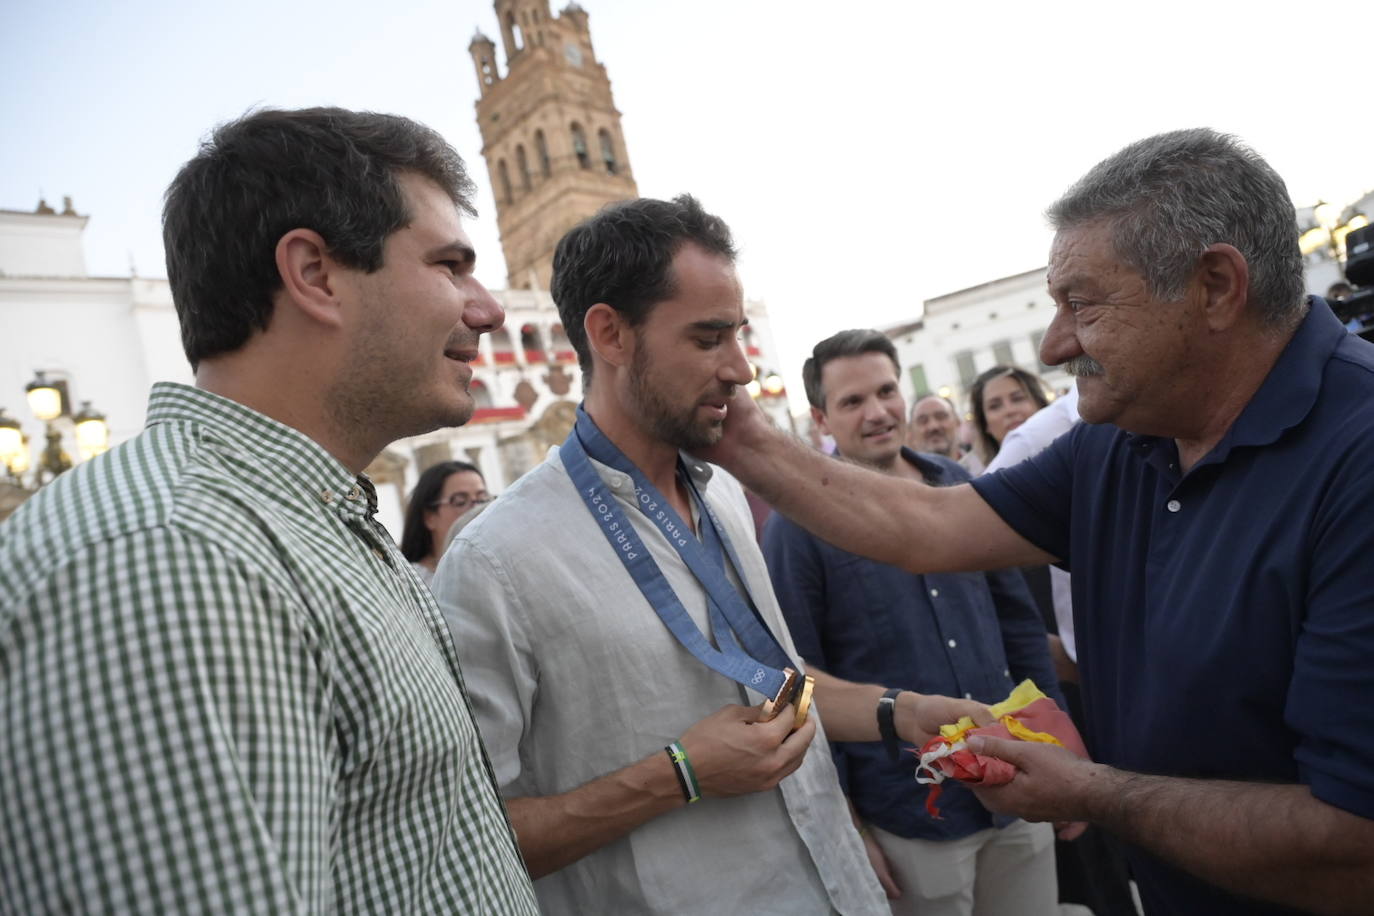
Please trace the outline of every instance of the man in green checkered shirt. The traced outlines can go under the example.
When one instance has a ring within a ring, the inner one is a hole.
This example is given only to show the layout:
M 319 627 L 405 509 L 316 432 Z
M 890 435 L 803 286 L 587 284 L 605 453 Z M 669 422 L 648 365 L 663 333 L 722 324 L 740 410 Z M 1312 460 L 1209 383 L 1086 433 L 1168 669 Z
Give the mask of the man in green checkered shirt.
M 173 181 L 163 212 L 168 274 L 197 386 L 157 384 L 142 435 L 58 478 L 0 528 L 0 913 L 535 913 L 536 905 L 469 708 L 452 640 L 431 598 L 374 517 L 376 495 L 362 470 L 389 441 L 466 421 L 474 408 L 467 390 L 480 333 L 501 326 L 503 311 L 472 275 L 474 253 L 460 221 L 473 188 L 457 155 L 435 132 L 399 117 L 317 109 L 257 112 L 220 128 Z

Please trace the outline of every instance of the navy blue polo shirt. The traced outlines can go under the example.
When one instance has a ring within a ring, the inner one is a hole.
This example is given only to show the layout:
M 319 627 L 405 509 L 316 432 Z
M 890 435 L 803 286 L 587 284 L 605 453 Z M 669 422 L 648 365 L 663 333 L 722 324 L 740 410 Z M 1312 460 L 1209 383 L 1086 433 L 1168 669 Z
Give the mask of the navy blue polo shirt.
M 1013 529 L 1072 568 L 1076 633 L 1089 747 L 1096 760 L 1130 770 L 1155 774 L 1308 784 L 1316 798 L 1363 817 L 1374 818 L 1374 346 L 1346 332 L 1324 301 L 1314 298 L 1307 316 L 1256 394 L 1221 441 L 1187 475 L 1180 474 L 1173 440 L 1131 434 L 1114 427 L 1080 424 L 1035 458 L 972 484 Z M 1225 895 L 1135 850 L 1131 858 L 1149 913 L 1259 914 L 1267 909 Z
M 920 575 L 854 555 L 818 538 L 776 513 L 764 528 L 763 549 L 777 598 L 800 657 L 838 678 L 995 703 L 1002 701 L 1019 680 L 1030 678 L 1052 695 L 1059 696 L 1043 621 L 1018 570 Z M 832 744 L 843 787 L 862 819 L 898 836 L 938 841 L 961 838 L 994 825 L 1004 826 L 1015 819 L 991 815 L 966 788 L 950 781 L 940 800 L 941 819 L 933 819 L 924 808 L 928 787 L 915 782 L 916 755 L 903 752 L 896 762 L 879 742 L 836 742 Z M 903 456 L 933 485 L 964 483 L 969 474 L 952 461 L 903 449 Z

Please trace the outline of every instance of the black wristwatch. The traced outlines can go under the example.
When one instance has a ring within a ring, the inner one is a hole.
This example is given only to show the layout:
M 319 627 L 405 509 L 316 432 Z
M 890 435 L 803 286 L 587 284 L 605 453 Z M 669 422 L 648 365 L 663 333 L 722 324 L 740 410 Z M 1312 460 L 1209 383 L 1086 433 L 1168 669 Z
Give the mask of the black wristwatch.
M 899 688 L 893 688 L 886 691 L 878 701 L 876 713 L 878 726 L 881 738 L 891 758 L 896 763 L 900 758 L 899 738 L 896 731 L 894 718 L 896 698 L 903 690 Z

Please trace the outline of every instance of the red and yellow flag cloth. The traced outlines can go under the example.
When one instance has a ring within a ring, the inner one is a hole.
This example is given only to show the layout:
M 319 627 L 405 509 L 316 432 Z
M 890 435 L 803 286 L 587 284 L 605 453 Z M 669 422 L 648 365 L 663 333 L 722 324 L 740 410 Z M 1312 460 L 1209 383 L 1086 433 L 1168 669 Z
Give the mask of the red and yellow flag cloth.
M 954 778 L 967 785 L 1000 785 L 1011 781 L 1016 771 L 1015 765 L 996 758 L 974 754 L 966 748 L 965 740 L 970 734 L 1059 745 L 1086 759 L 1088 754 L 1077 729 L 1066 713 L 1028 678 L 1017 686 L 1005 700 L 988 708 L 997 720 L 993 725 L 977 727 L 969 717 L 963 717 L 956 724 L 942 726 L 940 735 L 933 738 L 920 749 L 916 777 L 917 782 L 931 786 L 925 804 L 928 813 L 936 819 L 940 818 L 937 801 L 942 791 L 941 783 L 947 778 Z

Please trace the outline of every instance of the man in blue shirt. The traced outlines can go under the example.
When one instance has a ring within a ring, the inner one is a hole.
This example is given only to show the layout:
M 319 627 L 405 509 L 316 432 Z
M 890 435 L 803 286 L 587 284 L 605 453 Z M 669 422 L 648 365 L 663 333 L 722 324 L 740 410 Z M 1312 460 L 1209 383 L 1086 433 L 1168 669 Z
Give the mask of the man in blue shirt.
M 798 652 L 809 666 L 850 681 L 876 682 L 896 688 L 998 702 L 1021 680 L 1029 677 L 1048 691 L 1057 691 L 1044 626 L 1019 571 L 918 575 L 856 556 L 826 543 L 785 518 L 774 515 L 764 531 L 764 551 L 776 593 Z M 898 916 L 1049 916 L 1057 911 L 1053 830 L 1048 826 L 990 814 L 967 789 L 952 783 L 940 799 L 941 820 L 933 819 L 923 807 L 927 789 L 914 781 L 916 757 L 893 742 L 886 748 L 871 742 L 834 744 L 837 768 L 879 878 Z M 945 486 L 967 481 L 970 475 L 950 459 L 905 449 L 906 409 L 899 387 L 899 365 L 892 341 L 877 330 L 849 330 L 818 343 L 802 370 L 814 422 L 836 442 L 837 454 L 889 475 Z
M 824 461 L 769 430 L 762 418 L 733 404 L 731 430 L 708 456 L 818 535 L 861 554 L 923 572 L 1057 561 L 1074 572 L 1073 599 L 1091 764 L 1046 746 L 989 741 L 978 744 L 1019 767 L 1009 785 L 979 792 L 986 805 L 1036 820 L 1087 819 L 1132 843 L 1131 862 L 1148 914 L 1247 914 L 1289 912 L 1368 913 L 1374 890 L 1374 529 L 1374 346 L 1346 333 L 1323 300 L 1305 298 L 1294 208 L 1277 173 L 1233 138 L 1198 128 L 1164 134 L 1132 144 L 1095 167 L 1048 211 L 1056 232 L 1047 279 L 1058 310 L 1042 342 L 1041 358 L 1077 375 L 1083 424 L 1030 461 L 967 486 L 928 488 Z

